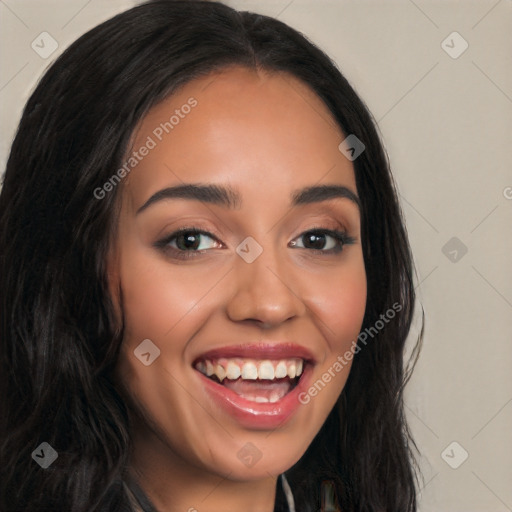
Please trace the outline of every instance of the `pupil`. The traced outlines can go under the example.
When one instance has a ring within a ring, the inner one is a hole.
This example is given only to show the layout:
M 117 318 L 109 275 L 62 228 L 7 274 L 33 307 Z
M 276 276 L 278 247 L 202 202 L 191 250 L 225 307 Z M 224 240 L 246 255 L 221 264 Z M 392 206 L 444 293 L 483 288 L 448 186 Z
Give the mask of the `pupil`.
M 196 234 L 182 234 L 178 237 L 177 242 L 178 248 L 192 249 L 196 249 L 199 245 L 199 236 Z M 183 240 L 183 244 L 178 243 Z M 180 247 L 181 244 L 184 247 Z
M 313 234 L 305 235 L 308 242 L 304 245 L 307 246 L 307 243 L 310 243 L 311 247 L 315 249 L 322 249 L 325 243 L 324 239 L 325 235 L 319 235 L 315 234 L 311 233 Z

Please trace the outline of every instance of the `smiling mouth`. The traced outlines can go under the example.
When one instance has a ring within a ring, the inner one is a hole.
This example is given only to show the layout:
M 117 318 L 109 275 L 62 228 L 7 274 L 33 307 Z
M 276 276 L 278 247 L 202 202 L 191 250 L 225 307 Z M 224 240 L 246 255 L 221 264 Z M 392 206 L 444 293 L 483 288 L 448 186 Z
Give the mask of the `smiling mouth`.
M 274 403 L 280 400 L 296 387 L 300 379 L 307 361 L 300 358 L 291 358 L 275 360 L 267 359 L 262 360 L 243 358 L 214 358 L 197 360 L 193 365 L 195 369 L 213 381 L 229 389 L 241 397 L 247 400 L 260 403 Z

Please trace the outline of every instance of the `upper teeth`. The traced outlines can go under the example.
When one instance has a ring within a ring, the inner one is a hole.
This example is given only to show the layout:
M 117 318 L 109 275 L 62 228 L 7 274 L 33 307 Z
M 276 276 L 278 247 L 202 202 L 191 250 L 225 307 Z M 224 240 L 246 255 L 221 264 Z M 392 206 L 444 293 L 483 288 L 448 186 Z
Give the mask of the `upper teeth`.
M 221 382 L 226 378 L 230 380 L 235 380 L 240 377 L 245 380 L 253 380 L 260 379 L 269 380 L 278 379 L 286 377 L 293 378 L 300 376 L 303 370 L 303 360 L 298 358 L 276 361 L 233 358 L 235 359 L 220 358 L 222 359 L 200 361 L 195 364 L 195 368 L 206 376 L 216 375 Z

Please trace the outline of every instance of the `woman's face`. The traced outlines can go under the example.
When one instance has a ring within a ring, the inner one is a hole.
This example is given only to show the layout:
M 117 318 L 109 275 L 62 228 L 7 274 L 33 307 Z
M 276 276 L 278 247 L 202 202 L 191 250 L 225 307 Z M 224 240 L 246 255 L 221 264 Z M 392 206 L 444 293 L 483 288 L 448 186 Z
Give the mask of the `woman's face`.
M 360 236 L 360 215 L 352 163 L 337 149 L 344 137 L 323 103 L 310 89 L 291 76 L 233 68 L 194 81 L 150 111 L 137 129 L 122 183 L 122 204 L 116 241 L 110 262 L 111 288 L 119 306 L 125 329 L 117 373 L 138 417 L 133 434 L 137 458 L 164 459 L 182 471 L 230 474 L 230 479 L 253 480 L 284 472 L 300 458 L 328 416 L 348 377 L 351 361 L 346 355 L 360 331 L 366 303 L 366 279 Z M 340 243 L 335 232 L 345 232 Z

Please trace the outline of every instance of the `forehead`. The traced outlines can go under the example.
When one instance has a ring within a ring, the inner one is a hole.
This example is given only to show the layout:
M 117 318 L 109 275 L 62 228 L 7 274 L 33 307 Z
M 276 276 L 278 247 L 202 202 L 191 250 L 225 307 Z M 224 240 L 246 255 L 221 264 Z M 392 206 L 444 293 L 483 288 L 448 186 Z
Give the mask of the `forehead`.
M 139 153 L 124 185 L 134 207 L 158 189 L 180 182 L 211 182 L 240 184 L 237 188 L 256 183 L 265 188 L 296 188 L 325 180 L 349 186 L 356 193 L 355 179 L 352 165 L 337 149 L 344 136 L 325 104 L 308 86 L 289 74 L 232 67 L 192 81 L 150 110 L 137 127 L 127 159 L 135 152 Z

